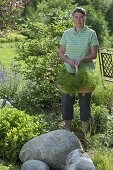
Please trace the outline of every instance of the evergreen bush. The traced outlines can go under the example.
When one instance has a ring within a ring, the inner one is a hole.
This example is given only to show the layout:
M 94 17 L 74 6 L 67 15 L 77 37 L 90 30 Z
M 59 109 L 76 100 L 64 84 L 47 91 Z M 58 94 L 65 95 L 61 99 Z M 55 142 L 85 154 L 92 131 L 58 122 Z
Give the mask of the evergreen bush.
M 4 108 L 0 110 L 0 157 L 3 158 L 4 158 L 10 161 L 17 162 L 19 159 L 19 152 L 22 146 L 29 140 L 34 137 L 44 133 L 46 132 L 45 124 L 44 124 L 45 122 L 43 118 L 43 115 L 39 115 L 38 117 L 32 116 L 30 116 L 23 111 L 18 110 L 15 108 L 10 108 L 4 107 Z

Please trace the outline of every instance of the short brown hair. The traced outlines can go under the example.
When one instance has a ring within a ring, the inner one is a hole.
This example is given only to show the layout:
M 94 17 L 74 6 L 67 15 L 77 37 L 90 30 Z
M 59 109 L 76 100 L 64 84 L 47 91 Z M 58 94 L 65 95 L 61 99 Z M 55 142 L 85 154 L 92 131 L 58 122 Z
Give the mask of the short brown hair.
M 79 12 L 83 14 L 85 17 L 86 15 L 86 10 L 84 8 L 80 7 L 76 7 L 73 12 L 72 15 L 73 17 L 75 12 Z

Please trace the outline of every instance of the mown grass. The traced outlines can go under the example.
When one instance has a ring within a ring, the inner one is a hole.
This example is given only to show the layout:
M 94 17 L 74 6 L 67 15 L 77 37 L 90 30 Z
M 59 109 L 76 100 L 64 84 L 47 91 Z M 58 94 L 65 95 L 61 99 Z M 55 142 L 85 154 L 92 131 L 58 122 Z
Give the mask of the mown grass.
M 13 61 L 14 57 L 18 56 L 18 55 L 15 48 L 15 43 L 0 43 L 0 61 L 2 62 L 5 67 L 9 69 L 12 61 Z

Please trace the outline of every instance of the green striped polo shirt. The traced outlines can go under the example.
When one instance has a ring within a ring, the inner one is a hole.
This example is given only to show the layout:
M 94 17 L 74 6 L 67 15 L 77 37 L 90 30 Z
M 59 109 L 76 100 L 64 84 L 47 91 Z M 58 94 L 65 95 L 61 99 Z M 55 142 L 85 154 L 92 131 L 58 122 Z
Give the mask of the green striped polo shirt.
M 62 37 L 60 41 L 60 45 L 61 45 L 66 48 L 66 50 L 65 54 L 69 56 L 68 57 L 76 61 L 76 60 L 84 58 L 84 56 L 88 55 L 90 52 L 90 47 L 93 46 L 97 46 L 99 45 L 96 33 L 95 31 L 91 29 L 86 26 L 79 32 L 76 32 L 74 28 L 71 28 L 67 30 L 64 32 Z M 94 68 L 94 65 L 92 60 L 91 62 L 83 63 L 80 65 L 80 69 L 81 68 L 85 67 Z M 69 73 L 74 73 L 75 71 L 68 63 L 64 63 L 66 68 Z

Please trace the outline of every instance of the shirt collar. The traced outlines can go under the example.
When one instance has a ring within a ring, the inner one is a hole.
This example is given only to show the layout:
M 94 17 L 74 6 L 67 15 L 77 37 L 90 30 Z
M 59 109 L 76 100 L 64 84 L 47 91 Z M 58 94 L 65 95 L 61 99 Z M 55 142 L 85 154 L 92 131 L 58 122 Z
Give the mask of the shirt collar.
M 78 32 L 73 28 L 73 33 L 77 33 L 77 34 L 82 32 L 86 30 L 87 28 L 86 24 L 83 28 L 84 29 L 80 29 L 82 30 Z

